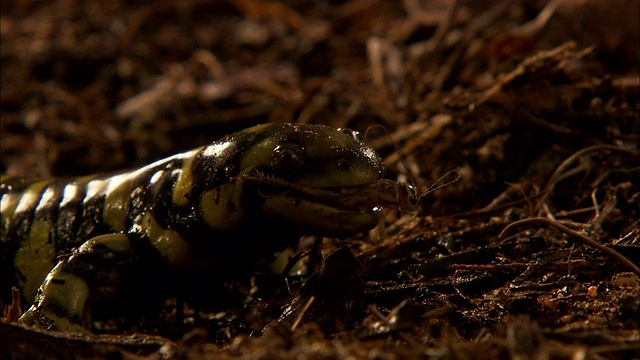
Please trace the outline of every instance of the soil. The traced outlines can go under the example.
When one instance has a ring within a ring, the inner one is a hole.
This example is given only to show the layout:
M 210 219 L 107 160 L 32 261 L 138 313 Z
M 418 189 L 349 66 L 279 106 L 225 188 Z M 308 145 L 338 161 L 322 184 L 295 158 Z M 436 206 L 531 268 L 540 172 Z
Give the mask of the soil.
M 99 1 L 60 0 L 46 1 L 1 1 L 0 54 L 1 172 L 26 177 L 73 176 L 133 168 L 256 124 L 272 122 L 314 123 L 356 129 L 385 160 L 389 179 L 412 183 L 423 193 L 418 208 L 389 211 L 383 227 L 350 239 L 326 239 L 303 277 L 257 274 L 224 285 L 229 299 L 224 307 L 206 311 L 174 299 L 152 315 L 95 321 L 95 336 L 77 336 L 21 328 L 10 321 L 0 322 L 0 357 L 61 359 L 86 358 L 133 359 L 327 358 L 572 359 L 640 359 L 640 157 L 639 2 L 586 0 L 420 1 L 359 0 Z

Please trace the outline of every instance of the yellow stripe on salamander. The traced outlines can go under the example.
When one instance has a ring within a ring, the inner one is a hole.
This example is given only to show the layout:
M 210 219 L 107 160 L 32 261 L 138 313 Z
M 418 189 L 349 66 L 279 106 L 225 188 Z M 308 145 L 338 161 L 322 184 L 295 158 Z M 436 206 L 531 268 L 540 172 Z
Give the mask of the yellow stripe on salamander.
M 52 220 L 37 220 L 32 223 L 30 230 L 28 239 L 25 241 L 17 252 L 14 259 L 14 265 L 23 276 L 19 280 L 19 285 L 23 290 L 23 294 L 28 301 L 32 301 L 36 294 L 38 288 L 42 283 L 48 272 L 52 269 L 56 262 L 56 256 L 55 245 L 52 239 L 55 228 Z
M 178 178 L 175 184 L 172 196 L 173 204 L 177 206 L 184 206 L 188 205 L 189 201 L 189 197 L 193 183 L 192 166 L 195 155 L 192 155 L 184 160 L 183 165 Z M 193 152 L 195 154 L 203 148 L 200 148 Z
M 146 213 L 142 219 L 143 226 L 137 230 L 142 230 L 144 234 L 148 237 L 151 243 L 158 251 L 163 258 L 169 263 L 177 268 L 189 269 L 208 268 L 211 264 L 211 260 L 194 261 L 193 255 L 191 251 L 191 247 L 189 243 L 173 230 L 163 228 L 150 213 Z
M 243 206 L 241 206 L 240 199 L 241 195 L 239 192 L 243 187 L 236 182 L 231 182 L 209 191 L 206 191 L 202 196 L 199 204 L 202 214 L 204 222 L 210 227 L 221 230 L 231 230 L 235 229 L 244 221 L 246 214 Z
M 36 206 L 40 201 L 41 196 L 44 189 L 50 182 L 49 180 L 43 180 L 34 183 L 27 188 L 21 195 L 20 193 L 20 199 L 17 205 L 14 209 L 13 215 L 16 213 L 34 211 Z
M 130 208 L 131 181 L 132 177 L 128 174 L 123 174 L 111 178 L 107 187 L 104 207 L 103 212 L 103 218 L 108 225 L 116 232 L 124 232 L 126 229 L 126 222 Z
M 20 194 L 13 193 L 9 193 L 1 197 L 0 203 L 0 212 L 3 216 L 3 220 L 10 222 L 12 219 L 16 208 L 21 199 Z

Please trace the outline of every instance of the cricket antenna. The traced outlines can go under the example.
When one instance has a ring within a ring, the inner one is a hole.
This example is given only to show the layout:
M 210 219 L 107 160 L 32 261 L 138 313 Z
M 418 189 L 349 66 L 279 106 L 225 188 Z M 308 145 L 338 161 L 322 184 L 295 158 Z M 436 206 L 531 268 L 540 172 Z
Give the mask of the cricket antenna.
M 431 185 L 427 189 L 424 193 L 420 195 L 420 199 L 429 194 L 441 188 L 454 183 L 458 181 L 463 177 L 460 171 L 455 169 L 448 172 L 439 178 Z

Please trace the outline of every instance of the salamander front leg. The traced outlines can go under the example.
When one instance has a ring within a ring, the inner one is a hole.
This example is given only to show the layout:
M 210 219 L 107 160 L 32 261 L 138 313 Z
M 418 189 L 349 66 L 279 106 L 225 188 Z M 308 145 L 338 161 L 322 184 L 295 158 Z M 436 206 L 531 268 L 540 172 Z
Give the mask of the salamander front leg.
M 118 286 L 122 281 L 125 275 L 124 270 L 131 261 L 131 245 L 128 236 L 124 234 L 109 234 L 92 238 L 86 242 L 69 257 L 59 262 L 48 274 L 39 290 L 34 303 L 18 320 L 25 325 L 52 330 L 79 333 L 89 333 L 83 321 L 88 302 L 115 293 Z

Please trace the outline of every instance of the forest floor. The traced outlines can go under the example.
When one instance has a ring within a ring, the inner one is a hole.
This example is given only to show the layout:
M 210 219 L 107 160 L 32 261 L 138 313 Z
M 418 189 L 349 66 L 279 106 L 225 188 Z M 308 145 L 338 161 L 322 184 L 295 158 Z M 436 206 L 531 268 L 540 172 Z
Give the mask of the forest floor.
M 584 0 L 421 1 L 355 0 L 104 1 L 52 0 L 1 2 L 0 101 L 2 172 L 22 176 L 71 176 L 133 168 L 255 124 L 271 122 L 315 123 L 358 130 L 385 160 L 391 180 L 410 181 L 423 190 L 454 169 L 462 178 L 423 197 L 416 213 L 388 213 L 384 230 L 348 239 L 324 239 L 324 261 L 314 274 L 301 277 L 258 275 L 228 286 L 241 296 L 241 304 L 209 313 L 170 301 L 163 312 L 134 325 L 121 319 L 101 324 L 103 335 L 87 337 L 37 331 L 0 321 L 0 342 L 12 357 L 141 359 L 276 358 L 619 359 L 640 359 L 640 157 L 639 2 Z

